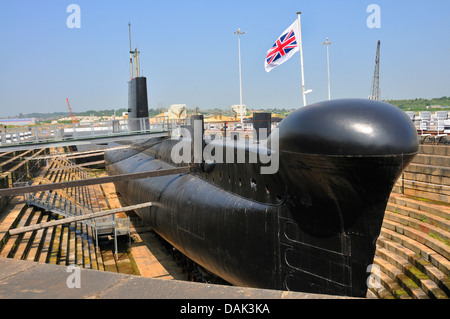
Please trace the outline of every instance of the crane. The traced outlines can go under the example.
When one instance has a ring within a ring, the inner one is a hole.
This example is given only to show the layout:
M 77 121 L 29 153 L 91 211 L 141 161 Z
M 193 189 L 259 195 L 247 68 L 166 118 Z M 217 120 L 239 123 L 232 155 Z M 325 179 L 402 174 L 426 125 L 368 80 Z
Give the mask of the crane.
M 371 96 L 370 94 L 369 99 L 374 100 L 378 100 L 379 98 L 380 91 L 379 84 L 379 73 L 380 53 L 380 41 L 379 39 L 377 46 L 376 58 L 375 63 L 375 69 L 373 78 Z
M 77 124 L 78 122 L 77 118 L 75 116 L 72 112 L 70 104 L 68 98 L 66 98 L 66 100 L 70 114 L 72 121 L 73 124 Z

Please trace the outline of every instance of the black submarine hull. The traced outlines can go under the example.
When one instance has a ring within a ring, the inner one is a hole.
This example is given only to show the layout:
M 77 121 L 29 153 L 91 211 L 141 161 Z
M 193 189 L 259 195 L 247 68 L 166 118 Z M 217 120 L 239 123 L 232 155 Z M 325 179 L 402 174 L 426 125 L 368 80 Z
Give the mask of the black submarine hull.
M 192 173 L 118 182 L 115 187 L 130 205 L 151 201 L 156 205 L 137 212 L 155 231 L 192 260 L 234 285 L 350 296 L 365 297 L 367 290 L 367 281 L 384 215 L 384 211 L 393 185 L 403 170 L 417 153 L 418 147 L 417 133 L 409 118 L 399 109 L 382 102 L 354 99 L 344 99 L 318 103 L 295 111 L 282 121 L 268 139 L 267 147 L 231 141 L 236 160 L 240 151 L 246 158 L 239 163 L 226 161 L 225 157 L 203 158 L 201 163 L 192 163 Z M 172 139 L 156 142 L 157 138 L 125 149 L 105 152 L 105 158 L 109 175 L 157 170 L 183 165 L 174 163 L 172 150 L 181 141 Z M 268 165 L 260 161 L 252 162 L 253 155 L 270 154 L 278 156 L 277 170 L 263 175 L 260 170 Z M 230 147 L 222 139 L 203 143 L 202 148 L 214 148 L 216 153 Z

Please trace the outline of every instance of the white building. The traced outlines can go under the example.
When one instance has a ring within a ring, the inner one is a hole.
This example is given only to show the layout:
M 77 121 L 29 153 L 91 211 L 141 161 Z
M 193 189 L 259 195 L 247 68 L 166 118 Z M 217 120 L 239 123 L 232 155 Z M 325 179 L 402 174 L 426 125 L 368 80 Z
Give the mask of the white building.
M 36 120 L 35 118 L 21 118 L 17 119 L 0 119 L 0 125 L 10 125 L 21 126 L 34 125 Z

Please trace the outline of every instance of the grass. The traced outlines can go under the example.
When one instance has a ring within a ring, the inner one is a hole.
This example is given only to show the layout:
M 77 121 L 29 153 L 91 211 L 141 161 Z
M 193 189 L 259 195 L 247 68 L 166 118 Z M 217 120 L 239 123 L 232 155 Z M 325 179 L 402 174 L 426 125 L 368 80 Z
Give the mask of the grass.
M 410 196 L 411 195 L 406 196 L 405 194 L 405 198 L 406 197 L 416 200 L 432 204 L 438 205 L 442 205 L 450 207 L 450 203 L 442 202 L 434 200 L 424 198 L 420 197 Z
M 439 240 L 449 246 L 450 246 L 450 245 L 449 241 L 444 238 L 443 238 L 438 235 L 434 233 L 429 233 L 429 237 L 430 236 L 434 238 Z

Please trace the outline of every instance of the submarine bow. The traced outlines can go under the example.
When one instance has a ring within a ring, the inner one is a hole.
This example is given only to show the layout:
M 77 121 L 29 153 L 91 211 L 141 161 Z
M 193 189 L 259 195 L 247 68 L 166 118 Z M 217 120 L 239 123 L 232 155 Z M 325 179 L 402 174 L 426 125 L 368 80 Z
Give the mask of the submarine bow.
M 394 183 L 418 151 L 418 139 L 415 127 L 403 111 L 391 105 L 377 101 L 357 99 L 343 99 L 321 102 L 296 110 L 283 119 L 268 139 L 266 148 L 262 143 L 252 144 L 247 140 L 202 140 L 202 148 L 214 148 L 216 156 L 212 159 L 204 158 L 202 163 L 191 165 L 191 173 L 119 182 L 115 183 L 117 190 L 130 205 L 150 201 L 155 202 L 154 206 L 136 211 L 157 233 L 192 260 L 234 285 L 350 296 L 365 297 L 367 289 L 368 266 L 372 264 L 387 202 Z M 158 170 L 183 165 L 174 162 L 170 153 L 180 140 L 155 138 L 125 149 L 107 151 L 104 156 L 109 175 Z M 260 156 L 262 152 L 277 154 L 279 161 L 278 170 L 272 174 L 262 174 L 261 169 L 267 164 L 249 160 Z M 245 161 L 225 161 L 226 153 L 231 147 L 235 156 L 244 154 Z M 217 154 L 223 154 L 223 160 L 218 159 Z

